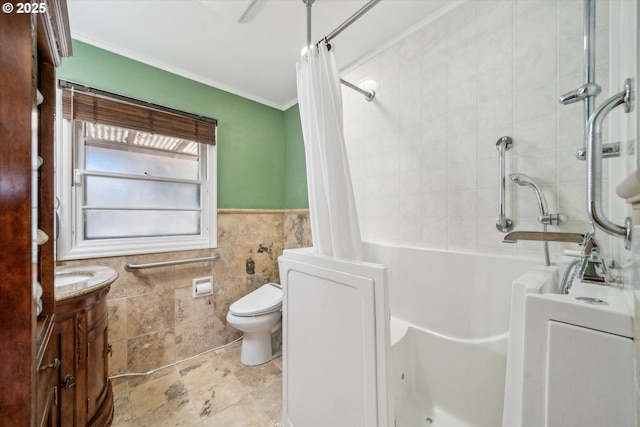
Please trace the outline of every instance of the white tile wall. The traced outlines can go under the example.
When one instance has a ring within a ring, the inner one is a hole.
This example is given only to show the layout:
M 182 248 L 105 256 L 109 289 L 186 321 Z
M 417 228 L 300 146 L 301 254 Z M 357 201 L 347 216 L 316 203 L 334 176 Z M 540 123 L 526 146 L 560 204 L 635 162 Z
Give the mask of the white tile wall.
M 520 172 L 528 174 L 543 188 L 552 212 L 561 212 L 570 217 L 568 225 L 551 228 L 566 231 L 589 231 L 586 210 L 586 166 L 573 155 L 582 145 L 582 102 L 567 107 L 558 103 L 558 95 L 582 85 L 582 0 L 485 0 L 466 2 L 432 21 L 343 75 L 345 79 L 357 84 L 367 79 L 375 80 L 378 87 L 375 100 L 369 104 L 356 92 L 344 88 L 345 131 L 363 238 L 428 247 L 542 257 L 542 243 L 522 242 L 515 245 L 502 244 L 502 235 L 495 227 L 498 211 L 498 153 L 494 144 L 504 134 L 514 137 L 514 148 L 507 152 L 507 173 Z M 542 230 L 536 220 L 538 209 L 534 192 L 507 181 L 506 211 L 520 230 Z M 597 81 L 604 89 L 597 103 L 608 97 L 608 1 L 598 1 Z M 552 243 L 554 259 L 561 248 Z

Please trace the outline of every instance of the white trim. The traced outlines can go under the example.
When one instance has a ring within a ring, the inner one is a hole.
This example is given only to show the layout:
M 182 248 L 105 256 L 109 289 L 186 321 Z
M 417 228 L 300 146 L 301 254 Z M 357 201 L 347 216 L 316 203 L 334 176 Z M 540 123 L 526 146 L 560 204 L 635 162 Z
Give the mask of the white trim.
M 229 93 L 280 110 L 284 111 L 283 105 L 278 104 L 245 92 L 239 89 L 222 84 L 222 83 L 206 79 L 200 76 L 155 60 L 153 60 L 126 50 L 120 47 L 101 42 L 92 38 L 74 33 L 72 38 L 87 44 L 144 64 L 185 78 Z
M 280 104 L 254 95 L 244 91 L 203 77 L 155 60 L 140 55 L 126 50 L 121 47 L 102 42 L 86 36 L 73 32 L 73 38 L 82 42 L 107 51 L 171 73 L 206 85 L 276 109 L 283 111 L 287 110 L 298 103 L 297 96 L 289 101 Z M 456 0 L 450 2 L 439 10 L 400 33 L 364 56 L 342 68 L 340 74 L 345 74 L 374 57 L 395 43 L 459 6 L 467 0 Z
M 217 167 L 217 146 L 202 144 L 206 151 L 202 157 L 202 169 L 207 175 L 207 181 L 202 182 L 202 230 L 199 236 L 174 236 L 120 239 L 83 240 L 82 230 L 75 230 L 76 218 L 82 217 L 82 206 L 77 206 L 75 191 L 83 191 L 81 186 L 71 187 L 75 176 L 74 166 L 77 164 L 71 159 L 73 151 L 77 159 L 82 157 L 82 149 L 71 150 L 76 143 L 72 140 L 74 131 L 70 122 L 58 115 L 56 126 L 56 178 L 56 196 L 60 202 L 58 210 L 59 220 L 58 224 L 59 236 L 57 241 L 56 260 L 67 260 L 128 255 L 216 248 L 217 244 L 217 191 L 216 187 Z M 57 90 L 57 109 L 61 112 L 61 91 Z M 72 143 L 64 143 L 64 141 L 72 141 Z
M 166 237 L 154 242 L 150 239 L 145 238 L 135 239 L 122 239 L 118 240 L 114 239 L 107 242 L 101 241 L 87 241 L 81 242 L 74 246 L 66 253 L 58 257 L 58 260 L 70 260 L 130 255 L 170 252 L 215 248 L 215 241 L 212 245 L 209 240 L 205 238 L 200 238 L 195 241 L 182 238 L 174 238 Z
M 446 5 L 424 19 L 409 27 L 404 31 L 395 36 L 384 43 L 379 45 L 376 49 L 370 52 L 359 59 L 344 67 L 340 71 L 341 76 L 351 71 L 355 68 L 363 64 L 398 42 L 415 32 L 420 30 L 428 24 L 443 16 L 467 1 L 468 0 L 454 0 L 456 1 L 451 1 Z

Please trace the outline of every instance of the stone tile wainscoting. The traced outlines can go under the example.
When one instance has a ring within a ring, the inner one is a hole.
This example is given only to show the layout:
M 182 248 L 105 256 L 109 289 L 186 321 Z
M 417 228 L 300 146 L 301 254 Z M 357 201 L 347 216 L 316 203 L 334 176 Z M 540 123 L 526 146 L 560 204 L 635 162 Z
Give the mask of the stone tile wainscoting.
M 311 246 L 311 238 L 308 210 L 218 210 L 218 245 L 217 249 L 104 258 L 63 262 L 58 265 L 106 265 L 116 269 L 120 276 L 113 284 L 108 296 L 109 318 L 109 341 L 114 351 L 109 361 L 111 375 L 149 371 L 228 343 L 239 337 L 240 333 L 226 323 L 226 316 L 230 305 L 242 296 L 270 281 L 279 282 L 278 259 L 284 249 Z M 207 256 L 217 252 L 220 258 L 215 261 L 139 270 L 128 272 L 123 268 L 127 262 L 145 263 Z M 192 279 L 213 276 L 214 295 L 193 299 L 192 294 Z

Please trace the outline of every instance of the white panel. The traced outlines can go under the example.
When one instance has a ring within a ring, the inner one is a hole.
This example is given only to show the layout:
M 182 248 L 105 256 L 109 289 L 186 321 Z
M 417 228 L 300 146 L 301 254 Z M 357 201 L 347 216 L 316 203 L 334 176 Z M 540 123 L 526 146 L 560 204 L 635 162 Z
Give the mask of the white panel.
M 615 335 L 550 320 L 547 339 L 546 400 L 546 427 L 635 426 L 635 402 L 633 364 L 633 340 Z
M 627 399 L 634 394 L 625 381 L 616 381 L 611 378 L 633 378 L 633 357 L 629 349 L 626 353 L 611 349 L 608 360 L 599 353 L 613 341 L 629 339 L 632 335 L 632 329 L 630 309 L 623 291 L 615 287 L 574 283 L 570 295 L 548 294 L 526 294 L 525 301 L 523 333 L 522 362 L 517 362 L 521 370 L 517 379 L 522 385 L 522 393 L 517 403 L 521 410 L 512 415 L 513 424 L 504 423 L 503 427 L 541 427 L 547 425 L 554 427 L 589 426 L 598 424 L 547 424 L 547 410 L 567 411 L 563 401 L 574 401 L 574 408 L 587 408 L 589 399 L 581 393 L 602 393 L 607 396 L 623 396 Z M 590 384 L 580 375 L 590 375 L 591 365 L 597 375 L 609 376 L 611 382 L 598 387 L 596 382 Z M 550 337 L 549 325 L 575 325 L 565 331 L 564 340 L 556 333 Z M 600 299 L 608 303 L 601 305 L 588 304 L 575 298 L 586 297 Z M 635 419 L 633 423 L 619 424 L 607 421 L 601 426 L 636 426 Z M 601 343 L 594 343 L 591 338 L 584 338 L 591 333 L 601 334 Z M 628 413 L 635 413 L 635 404 L 622 406 Z M 576 420 L 585 420 L 581 413 L 573 413 Z M 581 333 L 572 338 L 570 329 Z M 510 408 L 512 412 L 519 408 Z
M 386 356 L 379 351 L 385 348 L 384 334 L 388 327 L 380 327 L 381 316 L 375 313 L 382 306 L 376 300 L 377 294 L 384 286 L 373 278 L 285 259 L 281 258 L 281 277 L 284 291 L 283 308 L 283 343 L 284 347 L 283 368 L 283 424 L 289 427 L 364 427 L 387 426 L 386 413 L 386 366 L 380 371 L 380 363 L 386 364 Z

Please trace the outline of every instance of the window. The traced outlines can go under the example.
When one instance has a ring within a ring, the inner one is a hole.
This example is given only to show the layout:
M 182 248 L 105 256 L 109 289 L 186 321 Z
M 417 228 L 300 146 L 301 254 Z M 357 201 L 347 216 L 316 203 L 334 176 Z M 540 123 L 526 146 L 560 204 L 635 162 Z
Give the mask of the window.
M 142 106 L 90 94 L 64 90 L 62 94 L 63 115 L 58 141 L 57 195 L 61 202 L 57 211 L 59 220 L 58 259 L 72 259 L 208 248 L 216 246 L 216 203 L 215 180 L 216 173 L 215 126 L 206 128 L 210 123 L 191 123 L 184 117 Z

